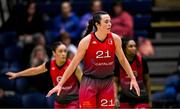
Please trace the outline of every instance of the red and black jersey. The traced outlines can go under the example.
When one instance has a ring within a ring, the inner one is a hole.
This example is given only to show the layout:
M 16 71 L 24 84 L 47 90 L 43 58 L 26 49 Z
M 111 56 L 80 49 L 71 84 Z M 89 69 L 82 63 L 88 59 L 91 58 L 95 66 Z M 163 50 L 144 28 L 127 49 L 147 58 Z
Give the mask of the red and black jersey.
M 130 65 L 135 76 L 138 82 L 139 81 L 143 80 L 143 70 L 142 61 L 142 57 L 137 55 L 133 61 L 134 62 L 130 63 Z M 124 70 L 122 66 L 120 66 L 120 80 L 123 81 L 129 81 L 130 79 L 128 76 L 128 75 L 125 70 Z
M 111 75 L 113 75 L 114 64 L 115 50 L 115 46 L 112 34 L 111 33 L 107 34 L 106 39 L 105 37 L 104 41 L 100 41 L 96 36 L 95 33 L 91 33 L 91 37 L 89 45 L 86 51 L 86 53 L 84 59 L 84 74 L 88 76 L 92 76 L 96 78 L 103 78 L 107 77 Z
M 59 95 L 56 99 L 57 102 L 62 103 L 66 103 L 76 99 L 78 99 L 79 87 L 79 82 L 76 76 L 75 77 L 75 73 L 73 73 L 71 77 L 67 80 L 63 86 L 61 91 L 60 96 Z M 71 61 L 68 58 L 67 60 L 64 64 L 63 66 L 59 67 L 56 65 L 56 61 L 55 60 L 51 60 L 50 63 L 50 73 L 53 83 L 54 86 L 56 86 L 62 77 L 65 71 L 69 65 Z
M 144 71 L 143 64 L 142 57 L 138 55 L 136 55 L 132 62 L 130 62 L 131 67 L 134 74 L 136 78 L 136 80 L 140 88 L 140 97 L 138 97 L 135 91 L 136 90 L 131 90 L 130 92 L 130 84 L 131 80 L 126 72 L 120 64 L 120 73 L 119 71 L 120 75 L 119 77 L 120 79 L 120 85 L 122 88 L 122 95 L 121 93 L 122 97 L 121 100 L 122 100 L 127 99 L 124 101 L 127 101 L 129 97 L 129 100 L 134 98 L 138 99 L 137 100 L 138 103 L 138 100 L 144 102 L 146 102 L 148 99 L 148 95 L 147 90 L 145 86 L 144 79 L 144 74 L 145 72 L 142 71 Z M 146 72 L 146 74 L 147 73 L 149 72 Z M 127 96 L 125 97 L 123 96 Z M 124 97 L 124 99 L 122 98 Z

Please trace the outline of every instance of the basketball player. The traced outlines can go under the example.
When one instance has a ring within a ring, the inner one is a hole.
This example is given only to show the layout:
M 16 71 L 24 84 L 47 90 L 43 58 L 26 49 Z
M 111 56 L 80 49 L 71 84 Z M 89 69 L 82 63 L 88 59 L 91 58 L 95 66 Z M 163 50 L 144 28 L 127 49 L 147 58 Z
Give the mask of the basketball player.
M 37 67 L 33 67 L 17 73 L 9 72 L 7 74 L 9 77 L 9 79 L 14 79 L 18 77 L 25 76 L 32 76 L 47 72 L 48 71 L 49 71 L 53 82 L 53 85 L 56 86 L 61 79 L 67 67 L 70 65 L 71 61 L 68 59 L 67 58 L 67 48 L 64 44 L 60 42 L 56 42 L 52 47 L 53 55 L 54 55 L 54 59 L 50 60 L 51 61 L 46 62 L 41 65 Z M 54 108 L 79 108 L 79 81 L 81 80 L 82 72 L 79 66 L 78 68 L 75 68 L 74 72 L 67 80 L 67 81 L 62 87 L 61 95 L 59 95 L 57 96 L 55 101 Z
M 137 109 L 141 108 L 146 109 L 150 107 L 151 103 L 149 97 L 150 99 L 151 93 L 150 86 L 150 82 L 149 78 L 147 62 L 143 59 L 141 55 L 137 53 L 136 42 L 132 39 L 128 38 L 124 38 L 122 41 L 122 47 L 126 57 L 130 64 L 137 81 L 140 88 L 140 96 L 136 96 L 136 93 L 132 90 L 131 92 L 129 89 L 130 79 L 121 65 L 117 64 L 118 65 L 115 69 L 116 75 L 118 76 L 121 88 L 122 88 L 120 92 L 120 108 L 132 108 Z
M 80 84 L 80 91 L 79 95 L 80 103 L 80 108 L 114 108 L 114 83 L 113 78 L 114 60 L 115 54 L 116 54 L 120 62 L 128 74 L 131 79 L 130 89 L 135 88 L 136 92 L 137 92 L 138 97 L 140 93 L 139 87 L 136 81 L 136 79 L 126 58 L 125 57 L 121 47 L 121 40 L 119 36 L 113 33 L 111 33 L 111 19 L 108 13 L 101 11 L 94 14 L 92 19 L 89 22 L 85 36 L 80 42 L 79 44 L 77 53 L 73 59 L 72 62 L 65 72 L 62 78 L 56 87 L 49 91 L 47 95 L 47 97 L 56 92 L 59 96 L 62 89 L 62 86 L 66 83 L 67 79 L 73 74 L 73 72 L 76 68 L 76 67 L 84 57 L 84 72 L 81 83 Z M 95 31 L 96 32 L 92 32 L 94 27 Z

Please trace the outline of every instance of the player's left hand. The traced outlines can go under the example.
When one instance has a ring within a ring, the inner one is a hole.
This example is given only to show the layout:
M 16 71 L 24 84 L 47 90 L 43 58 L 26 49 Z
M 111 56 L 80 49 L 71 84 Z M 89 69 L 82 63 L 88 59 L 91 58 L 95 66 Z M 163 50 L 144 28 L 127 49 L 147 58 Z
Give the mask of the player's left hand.
M 133 77 L 132 76 L 130 85 L 130 89 L 131 91 L 133 87 L 134 88 L 138 96 L 140 96 L 140 89 L 138 84 L 137 83 L 136 79 Z

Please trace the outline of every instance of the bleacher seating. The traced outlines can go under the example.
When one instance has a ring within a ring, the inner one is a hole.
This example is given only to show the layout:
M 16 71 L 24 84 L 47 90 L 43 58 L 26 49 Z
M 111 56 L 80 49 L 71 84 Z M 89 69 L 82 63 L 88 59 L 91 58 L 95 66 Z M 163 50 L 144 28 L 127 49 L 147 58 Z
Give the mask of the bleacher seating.
M 41 108 L 51 104 L 51 108 L 53 103 L 52 102 L 53 100 L 48 101 L 49 103 L 46 102 L 46 98 L 42 95 L 38 93 L 30 93 L 23 95 L 25 92 L 25 87 L 20 83 L 25 83 L 22 79 L 12 80 L 8 80 L 8 78 L 3 74 L 10 70 L 13 71 L 19 71 L 18 67 L 12 67 L 14 66 L 18 66 L 18 61 L 17 63 L 19 56 L 19 50 L 16 45 L 15 47 L 17 38 L 15 32 L 1 32 L 0 35 L 0 45 L 2 45 L 3 49 L 0 48 L 1 56 L 0 54 L 0 59 L 2 58 L 4 60 L 0 60 L 0 68 L 1 70 L 1 66 L 3 67 L 1 71 L 0 72 L 0 88 L 17 91 L 15 92 L 19 94 L 20 94 L 20 100 L 22 100 L 22 103 L 20 107 L 37 107 L 35 108 L 41 107 Z M 134 18 L 135 25 L 134 30 L 135 28 L 135 37 L 141 36 L 148 37 L 149 33 L 148 30 L 150 26 L 150 21 L 151 17 L 150 15 L 152 3 L 152 0 L 124 0 L 122 1 L 124 5 L 126 10 L 132 14 Z M 61 0 L 37 0 L 37 9 L 43 16 L 44 17 L 45 37 L 48 45 L 52 43 L 56 38 L 57 37 L 52 36 L 52 21 L 54 17 L 60 13 L 60 4 Z M 70 0 L 74 3 L 72 4 L 73 8 L 73 10 L 76 14 L 80 16 L 89 11 L 89 4 L 91 0 Z M 104 10 L 108 12 L 111 12 L 112 7 L 111 6 L 113 1 L 116 1 L 114 0 L 102 0 L 103 2 Z M 25 9 L 25 5 L 27 2 L 27 0 L 20 0 L 23 2 L 15 6 L 17 12 L 20 13 Z M 11 62 L 11 65 L 8 63 Z M 151 64 L 150 67 L 151 69 Z
M 151 15 L 150 17 L 150 15 L 135 15 L 134 18 L 134 25 L 135 23 L 134 28 L 137 29 L 145 29 L 150 28 Z
M 125 10 L 129 11 L 130 13 L 134 15 L 139 14 L 146 14 L 151 12 L 152 4 L 153 1 L 151 0 L 123 0 L 123 3 Z
M 42 108 L 47 107 L 47 104 L 45 95 L 41 93 L 35 92 L 31 92 L 33 93 L 28 93 L 23 95 L 22 98 L 22 103 L 24 108 Z
M 5 90 L 14 90 L 15 86 L 14 88 L 15 80 L 9 80 L 7 76 L 6 78 L 6 76 L 1 74 L 0 77 L 0 88 L 4 89 Z
M 0 45 L 5 46 L 7 46 L 12 45 L 16 43 L 16 32 L 12 31 L 13 32 L 9 31 L 7 32 L 1 32 L 0 35 Z

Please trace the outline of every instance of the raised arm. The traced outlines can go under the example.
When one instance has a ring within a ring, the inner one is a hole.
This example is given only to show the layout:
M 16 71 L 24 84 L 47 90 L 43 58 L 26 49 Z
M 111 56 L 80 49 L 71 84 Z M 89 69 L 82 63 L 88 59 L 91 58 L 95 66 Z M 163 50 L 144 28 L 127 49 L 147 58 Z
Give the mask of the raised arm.
M 126 58 L 122 49 L 122 44 L 121 40 L 119 36 L 115 34 L 113 34 L 113 36 L 115 44 L 115 48 L 116 56 L 117 56 L 120 63 L 127 73 L 131 79 L 130 89 L 131 91 L 132 87 L 134 87 L 137 93 L 137 95 L 140 95 L 140 90 L 138 85 L 136 81 L 136 79 L 131 68 L 129 63 Z
M 32 76 L 40 74 L 46 72 L 47 70 L 45 66 L 45 63 L 43 63 L 43 64 L 37 67 L 28 68 L 28 69 L 15 73 L 16 72 L 9 72 L 5 74 L 10 77 L 8 78 L 10 79 L 14 79 L 18 77 L 25 76 Z

